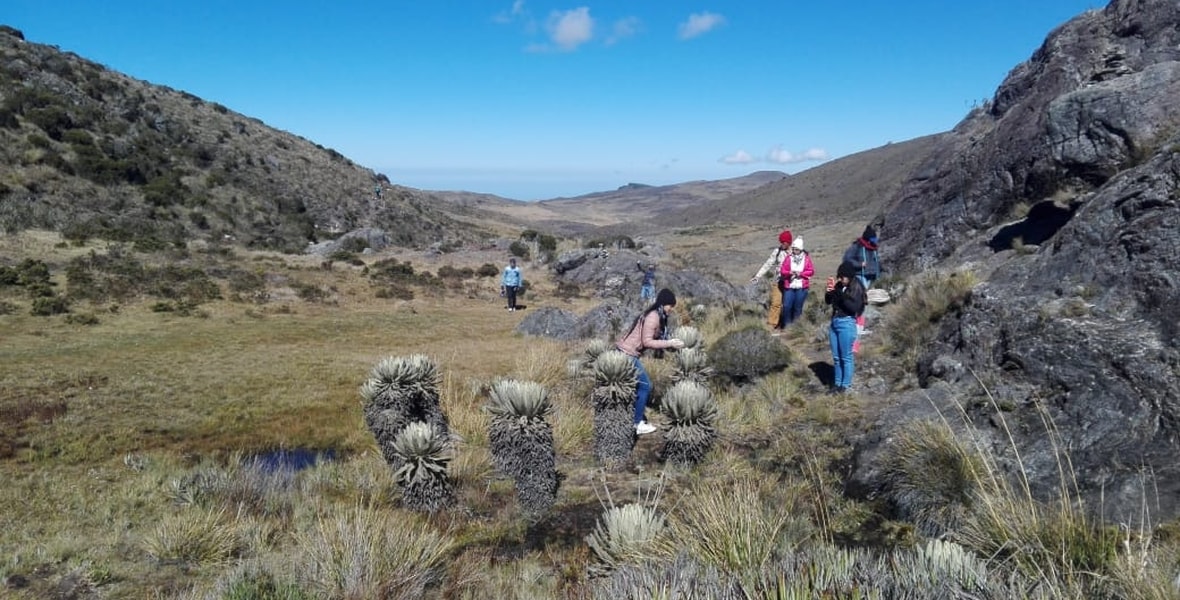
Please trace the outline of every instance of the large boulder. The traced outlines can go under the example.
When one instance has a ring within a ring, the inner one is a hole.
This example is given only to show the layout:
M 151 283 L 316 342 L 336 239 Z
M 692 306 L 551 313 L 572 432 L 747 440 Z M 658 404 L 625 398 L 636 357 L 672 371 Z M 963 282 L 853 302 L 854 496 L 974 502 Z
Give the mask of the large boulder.
M 613 299 L 629 304 L 638 304 L 643 273 L 635 266 L 637 262 L 645 264 L 653 261 L 652 250 L 646 248 L 643 254 L 630 250 L 581 249 L 562 253 L 553 263 L 552 268 L 558 281 L 572 284 L 596 298 Z M 667 270 L 657 261 L 656 288 L 670 288 L 679 298 L 707 304 L 715 304 L 749 300 L 749 294 L 745 289 L 734 286 L 718 275 L 712 275 L 690 270 Z

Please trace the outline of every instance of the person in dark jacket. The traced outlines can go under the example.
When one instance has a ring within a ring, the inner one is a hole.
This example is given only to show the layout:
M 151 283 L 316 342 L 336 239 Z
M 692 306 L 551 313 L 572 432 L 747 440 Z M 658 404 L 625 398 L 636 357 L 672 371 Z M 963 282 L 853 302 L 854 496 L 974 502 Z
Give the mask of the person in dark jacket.
M 828 279 L 824 302 L 832 307 L 832 311 L 829 338 L 833 358 L 834 376 L 833 393 L 847 393 L 851 387 L 854 370 L 853 344 L 857 338 L 857 317 L 863 313 L 867 301 L 865 289 L 856 275 L 857 266 L 850 262 L 844 262 L 838 268 L 836 277 Z
M 880 275 L 880 266 L 878 250 L 878 241 L 877 232 L 870 224 L 865 229 L 861 237 L 857 238 L 844 253 L 842 261 L 846 263 L 852 263 L 856 269 L 855 276 L 859 279 L 863 288 L 867 290 Z
M 856 277 L 866 291 L 873 285 L 880 275 L 880 266 L 878 248 L 878 236 L 876 230 L 868 224 L 860 238 L 856 239 L 846 251 L 842 258 L 843 262 L 852 263 L 856 268 Z M 858 338 L 853 345 L 853 353 L 859 353 L 860 339 L 866 332 L 865 328 L 866 322 L 863 313 L 857 319 L 857 326 Z

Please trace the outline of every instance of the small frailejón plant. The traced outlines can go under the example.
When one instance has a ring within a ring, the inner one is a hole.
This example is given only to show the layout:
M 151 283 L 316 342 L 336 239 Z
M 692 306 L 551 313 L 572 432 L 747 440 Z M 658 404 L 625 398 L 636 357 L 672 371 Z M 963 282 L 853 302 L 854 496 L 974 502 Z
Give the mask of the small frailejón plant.
M 629 458 L 635 442 L 635 427 L 633 423 L 634 405 L 636 398 L 637 372 L 630 356 L 618 351 L 608 351 L 601 354 L 594 363 L 595 385 L 591 393 L 592 404 L 594 409 L 593 430 L 594 453 L 596 461 L 608 468 L 621 468 Z
M 407 425 L 396 437 L 391 445 L 402 466 L 393 474 L 403 493 L 403 505 L 410 510 L 432 513 L 452 505 L 454 501 L 453 485 L 447 474 L 447 467 L 451 458 L 448 452 L 448 437 L 428 423 L 419 421 Z
M 705 339 L 700 330 L 692 326 L 683 325 L 676 328 L 672 335 L 673 338 L 679 339 L 684 342 L 684 349 L 701 349 L 703 350 Z
M 661 457 L 666 463 L 677 466 L 691 466 L 700 463 L 711 449 L 717 437 L 717 431 L 714 425 L 718 409 L 710 391 L 703 385 L 691 380 L 682 380 L 673 385 L 664 397 L 661 410 L 670 420 L 670 425 L 664 437 L 665 443 L 661 451 Z
M 362 406 L 366 425 L 373 434 L 384 458 L 395 472 L 402 466 L 392 447 L 393 442 L 401 431 L 411 423 L 421 421 L 429 424 L 445 439 L 449 433 L 448 421 L 439 404 L 439 375 L 437 365 L 425 355 L 412 355 L 408 357 L 388 357 L 378 362 L 372 369 L 366 382 L 361 386 Z
M 546 419 L 552 412 L 553 408 L 546 389 L 538 383 L 513 380 L 500 380 L 491 385 L 490 401 L 486 408 L 492 416 L 489 428 L 490 447 L 494 464 L 499 471 L 514 479 L 518 499 L 524 512 L 534 518 L 547 512 L 554 505 L 558 484 L 553 429 Z
M 622 565 L 644 563 L 661 555 L 660 545 L 666 529 L 666 522 L 663 516 L 653 508 L 639 504 L 627 504 L 620 507 L 612 507 L 606 510 L 592 533 L 585 539 L 599 562 L 590 567 L 592 574 L 606 574 Z
M 570 360 L 567 367 L 568 375 L 572 378 L 587 376 L 592 378 L 594 365 L 599 356 L 613 348 L 610 342 L 602 339 L 593 339 L 586 346 L 581 356 Z
M 676 329 L 673 336 L 684 341 L 685 347 L 674 354 L 674 369 L 670 379 L 674 381 L 693 381 L 704 385 L 715 372 L 709 365 L 707 353 L 704 348 L 704 337 L 697 328 L 689 326 L 681 326 Z

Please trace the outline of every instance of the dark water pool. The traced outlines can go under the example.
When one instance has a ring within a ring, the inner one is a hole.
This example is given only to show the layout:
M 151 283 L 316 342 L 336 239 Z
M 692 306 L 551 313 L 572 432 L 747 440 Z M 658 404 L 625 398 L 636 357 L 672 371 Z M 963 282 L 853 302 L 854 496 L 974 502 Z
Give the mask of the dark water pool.
M 285 448 L 259 453 L 246 458 L 244 462 L 267 472 L 288 471 L 292 472 L 302 470 L 313 466 L 321 462 L 330 461 L 336 458 L 335 450 L 329 449 Z

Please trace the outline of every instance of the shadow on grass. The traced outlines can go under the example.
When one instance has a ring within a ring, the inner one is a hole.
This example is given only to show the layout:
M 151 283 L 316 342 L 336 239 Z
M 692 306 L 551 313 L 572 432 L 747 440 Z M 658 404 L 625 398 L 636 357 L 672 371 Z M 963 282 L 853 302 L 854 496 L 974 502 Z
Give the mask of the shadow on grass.
M 832 364 L 822 361 L 816 361 L 809 364 L 808 367 L 819 381 L 825 386 L 829 387 L 834 385 L 834 368 Z

